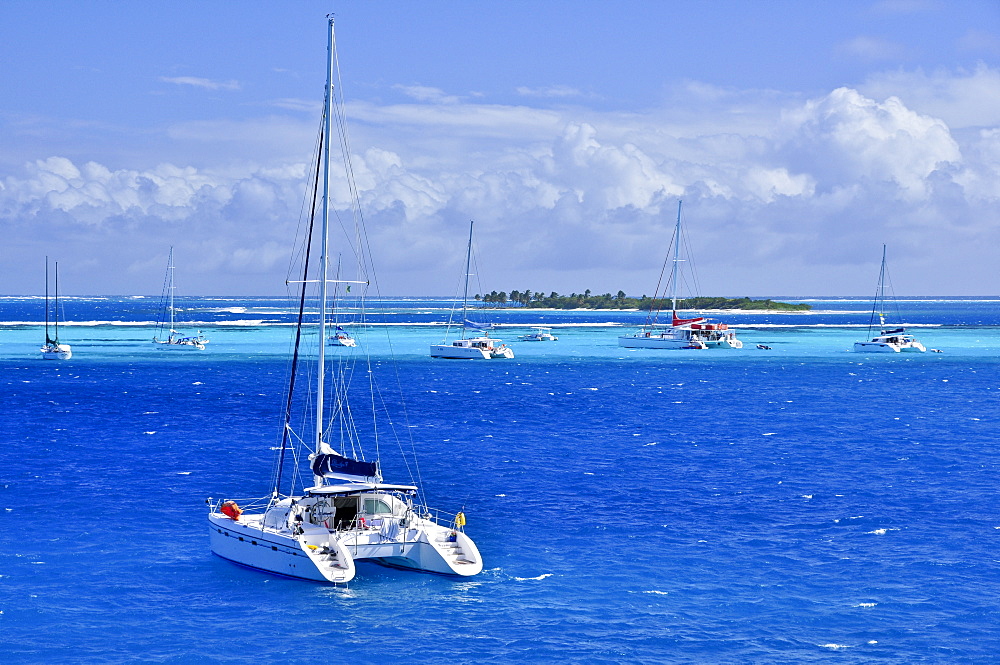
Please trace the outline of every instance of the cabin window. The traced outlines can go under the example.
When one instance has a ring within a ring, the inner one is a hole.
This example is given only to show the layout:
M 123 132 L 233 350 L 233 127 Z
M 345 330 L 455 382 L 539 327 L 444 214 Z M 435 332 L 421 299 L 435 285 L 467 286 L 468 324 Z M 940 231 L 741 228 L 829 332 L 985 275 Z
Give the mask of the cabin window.
M 376 499 L 371 499 L 365 498 L 365 513 L 369 515 L 388 514 L 392 514 L 391 508 L 383 501 Z

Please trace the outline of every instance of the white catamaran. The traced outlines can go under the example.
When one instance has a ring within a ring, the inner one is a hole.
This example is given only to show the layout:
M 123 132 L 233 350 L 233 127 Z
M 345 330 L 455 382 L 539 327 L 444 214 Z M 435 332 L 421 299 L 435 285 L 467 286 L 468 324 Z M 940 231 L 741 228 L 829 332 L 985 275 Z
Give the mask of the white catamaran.
M 43 359 L 50 359 L 63 360 L 72 358 L 71 345 L 59 343 L 59 322 L 60 316 L 59 307 L 58 262 L 55 262 L 55 286 L 54 319 L 54 334 L 50 337 L 49 331 L 49 318 L 48 257 L 46 257 L 45 302 L 45 344 L 40 350 Z
M 352 368 L 346 359 L 355 355 L 353 350 L 337 355 L 329 378 L 325 352 L 328 287 L 328 233 L 331 211 L 331 136 L 336 121 L 347 167 L 350 159 L 342 103 L 334 94 L 337 66 L 333 18 L 328 16 L 328 61 L 323 134 L 319 155 L 323 174 L 319 268 L 311 268 L 306 250 L 299 300 L 299 318 L 277 461 L 270 496 L 247 502 L 209 499 L 209 533 L 213 553 L 244 566 L 295 578 L 336 583 L 349 582 L 356 574 L 356 561 L 366 560 L 394 567 L 457 576 L 472 576 L 482 571 L 483 563 L 475 543 L 464 533 L 465 517 L 461 511 L 449 516 L 425 506 L 418 484 L 385 484 L 378 458 L 379 432 L 383 428 L 373 405 L 386 403 L 373 394 L 359 408 L 372 408 L 370 430 L 348 401 Z M 314 384 L 295 402 L 295 379 L 299 361 L 299 344 L 308 338 L 316 343 L 316 367 L 302 372 L 313 377 Z M 318 284 L 319 297 L 318 336 L 310 336 L 303 331 L 307 283 Z M 301 431 L 292 426 L 292 402 L 306 405 Z M 308 458 L 311 484 L 303 488 L 296 462 Z M 359 256 L 366 256 L 362 218 L 356 214 Z M 361 440 L 375 446 L 376 460 L 366 461 Z M 356 192 L 349 167 L 346 174 L 351 191 Z M 375 362 L 369 357 L 366 376 L 371 376 Z M 365 380 L 366 389 L 377 390 L 377 382 Z M 291 485 L 287 493 L 281 492 L 287 475 Z M 360 279 L 351 283 L 368 285 L 371 280 Z M 355 192 L 353 204 L 359 205 Z
M 669 349 L 683 349 L 702 350 L 710 348 L 743 348 L 742 341 L 736 338 L 735 331 L 729 329 L 726 323 L 712 323 L 710 318 L 698 317 L 684 319 L 677 316 L 678 264 L 683 260 L 679 258 L 679 249 L 681 241 L 681 201 L 678 201 L 678 210 L 673 241 L 673 262 L 669 282 L 663 292 L 672 286 L 672 316 L 670 325 L 662 325 L 657 322 L 660 310 L 652 307 L 645 323 L 635 334 L 619 336 L 618 340 L 619 346 L 630 348 Z M 652 300 L 654 307 L 660 295 L 658 286 Z
M 473 224 L 470 220 L 470 228 L 465 269 L 462 308 L 461 338 L 447 344 L 447 336 L 451 329 L 455 312 L 453 308 L 446 332 L 446 338 L 444 343 L 430 346 L 430 357 L 449 359 L 514 359 L 514 351 L 499 339 L 489 337 L 489 330 L 492 326 L 471 321 L 468 317 L 468 288 L 471 266 Z M 469 329 L 482 332 L 480 336 L 467 337 L 465 332 Z
M 202 335 L 200 330 L 196 336 L 184 336 L 174 329 L 175 323 L 175 317 L 174 294 L 175 290 L 174 279 L 173 246 L 170 246 L 164 289 L 167 296 L 166 312 L 168 313 L 167 320 L 161 318 L 158 325 L 158 333 L 152 340 L 156 348 L 162 350 L 204 350 L 209 340 Z M 164 327 L 168 331 L 166 337 L 163 337 Z
M 556 341 L 559 339 L 550 332 L 552 328 L 536 326 L 532 328 L 533 332 L 525 334 L 520 337 L 520 341 Z
M 883 254 L 878 282 L 868 329 L 868 341 L 854 342 L 854 352 L 872 353 L 926 352 L 924 345 L 902 327 L 887 329 L 885 325 L 885 309 L 889 302 L 886 298 L 885 287 L 889 280 L 886 268 L 886 246 L 883 244 Z M 875 325 L 875 316 L 879 318 L 879 326 Z M 873 330 L 877 330 L 878 334 L 873 335 Z

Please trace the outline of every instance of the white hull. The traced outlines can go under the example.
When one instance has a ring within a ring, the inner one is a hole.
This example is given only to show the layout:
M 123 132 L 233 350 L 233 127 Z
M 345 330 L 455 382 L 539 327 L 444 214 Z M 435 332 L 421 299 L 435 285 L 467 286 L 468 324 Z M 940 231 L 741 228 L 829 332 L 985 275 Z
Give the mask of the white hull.
M 204 344 L 199 343 L 193 344 L 194 343 L 171 342 L 154 340 L 155 348 L 159 350 L 204 350 L 205 348 Z
M 42 359 L 53 360 L 63 360 L 70 359 L 72 356 L 71 346 L 66 344 L 59 344 L 54 348 L 51 346 L 42 347 L 40 350 L 42 354 Z
M 356 347 L 356 340 L 350 337 L 346 338 L 331 337 L 328 341 L 329 346 L 352 347 Z
M 854 347 L 854 352 L 869 353 L 899 353 L 901 350 L 898 345 L 887 343 L 865 342 L 855 342 Z
M 548 341 L 557 341 L 559 338 L 548 332 L 548 328 L 537 328 L 535 332 L 529 333 L 521 336 L 521 341 L 529 341 L 533 342 Z
M 906 335 L 898 334 L 878 336 L 867 342 L 855 342 L 854 347 L 854 352 L 872 353 L 926 352 L 926 349 L 923 344 L 910 335 Z
M 322 582 L 345 583 L 355 576 L 355 561 L 366 560 L 380 564 L 432 573 L 462 576 L 477 575 L 482 569 L 482 560 L 473 542 L 462 532 L 456 532 L 427 520 L 412 517 L 409 528 L 401 529 L 391 540 L 375 529 L 330 530 L 323 526 L 309 524 L 297 535 L 287 528 L 262 528 L 263 514 L 245 516 L 236 522 L 221 513 L 211 513 L 209 517 L 211 550 L 218 556 L 244 566 L 289 577 Z M 454 542 L 449 540 L 451 533 L 457 533 Z
M 484 337 L 456 340 L 450 344 L 430 345 L 430 354 L 432 358 L 455 359 L 514 359 L 514 351 L 502 343 L 502 340 Z
M 700 335 L 690 335 L 691 331 L 680 330 L 681 335 L 670 332 L 619 336 L 618 341 L 619 346 L 630 348 L 663 349 L 674 350 L 701 350 L 709 348 L 724 349 L 739 349 L 743 347 L 742 342 L 733 336 L 727 336 L 707 339 Z
M 620 336 L 618 339 L 618 345 L 627 348 L 670 349 L 674 350 L 687 349 L 697 349 L 706 348 L 702 345 L 693 344 L 691 340 L 662 335 L 654 335 L 649 336 L 641 335 L 634 335 Z
M 490 354 L 484 349 L 472 347 L 455 347 L 451 345 L 430 345 L 430 354 L 433 358 L 456 359 L 491 359 Z

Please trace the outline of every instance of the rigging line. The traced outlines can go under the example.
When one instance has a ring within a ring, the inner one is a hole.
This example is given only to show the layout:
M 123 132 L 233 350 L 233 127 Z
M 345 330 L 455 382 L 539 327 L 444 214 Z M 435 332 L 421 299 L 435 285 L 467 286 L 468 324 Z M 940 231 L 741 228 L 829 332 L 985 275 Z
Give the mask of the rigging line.
M 444 344 L 450 336 L 450 330 L 453 324 L 454 317 L 456 310 L 460 292 L 462 292 L 464 281 L 466 277 L 463 269 L 463 273 L 459 275 L 459 278 L 455 286 L 452 305 L 449 312 L 449 316 L 443 341 Z
M 284 424 L 279 455 L 272 493 L 275 497 L 279 491 L 288 439 L 288 425 L 290 421 L 296 374 L 302 334 L 302 326 L 307 286 L 304 282 L 301 287 L 293 355 L 291 363 L 291 372 L 284 413 Z M 303 272 L 303 279 L 308 278 L 309 260 L 314 226 L 320 167 L 317 165 L 314 181 L 308 229 L 305 245 L 305 254 Z M 318 155 L 322 157 L 324 137 L 321 133 Z M 294 481 L 288 494 L 294 493 Z
M 359 262 L 359 267 L 368 277 L 369 286 L 374 288 L 376 298 L 384 302 L 375 266 L 369 238 L 367 234 L 364 217 L 355 183 L 353 167 L 350 159 L 349 140 L 345 122 L 339 118 L 337 126 L 344 125 L 340 135 L 344 145 L 345 167 L 348 172 L 347 178 L 355 210 L 356 222 L 357 258 Z M 405 402 L 402 398 L 403 394 L 398 364 L 388 326 L 382 330 L 385 335 L 400 397 L 400 404 L 402 408 L 419 487 L 423 487 L 421 475 L 415 453 L 414 443 Z M 336 49 L 334 49 L 335 69 L 339 83 L 341 83 L 339 61 L 336 57 Z M 366 346 L 367 365 L 370 377 L 372 366 L 370 349 Z M 343 112 L 343 97 L 341 92 L 339 110 Z M 376 458 L 379 454 L 378 440 L 376 437 Z M 419 492 L 423 494 L 422 488 Z M 342 83 L 339 88 L 343 88 Z
M 904 322 L 899 307 L 899 303 L 896 295 L 894 289 L 889 271 L 888 265 L 886 265 L 885 272 L 885 281 L 889 296 L 889 301 L 892 312 L 895 318 L 896 326 L 901 326 Z
M 337 52 L 334 46 L 334 71 L 337 77 L 338 84 L 333 92 L 339 103 L 333 105 L 337 122 L 342 154 L 347 182 L 351 198 L 355 232 L 351 246 L 363 276 L 374 275 L 374 264 L 369 274 L 365 260 L 365 249 L 368 248 L 367 257 L 371 261 L 371 251 L 364 225 L 364 220 L 351 157 L 349 132 L 347 126 L 344 100 L 342 92 L 343 87 Z M 378 428 L 373 394 L 372 398 L 373 432 L 376 449 L 376 459 L 379 455 Z M 366 354 L 370 387 L 374 390 L 372 379 L 373 375 L 370 350 L 366 344 Z
M 873 308 L 870 316 L 869 329 L 869 335 L 870 337 L 874 323 L 876 312 L 880 306 L 884 307 L 884 282 L 886 263 L 886 245 L 883 243 L 883 252 L 878 281 L 874 298 L 873 299 Z
M 671 252 L 676 241 L 676 234 L 672 233 L 665 257 L 650 306 L 649 312 L 647 315 L 646 326 L 656 325 L 655 324 L 662 309 L 662 305 L 666 297 L 666 291 L 672 285 L 669 279 L 666 284 L 663 284 L 664 275 L 670 262 Z M 660 290 L 661 284 L 663 287 L 663 295 L 660 301 L 660 305 L 657 307 L 657 299 L 660 298 Z
M 694 254 L 691 247 L 690 239 L 685 226 L 681 231 L 683 242 L 682 248 L 690 267 L 686 274 L 689 275 L 690 283 L 688 287 L 690 294 L 696 297 L 702 294 L 696 266 L 694 259 Z
M 301 265 L 303 248 L 306 246 L 307 238 L 301 233 L 303 220 L 307 218 L 307 205 L 315 206 L 315 197 L 303 196 L 298 217 L 295 234 L 296 242 L 289 256 L 286 272 L 286 283 L 291 280 L 292 275 L 297 273 L 296 266 Z M 321 158 L 325 116 L 322 112 L 316 134 L 314 145 L 313 159 L 309 162 L 318 165 Z M 310 222 L 314 213 L 310 212 L 309 216 Z
M 483 293 L 485 290 L 481 282 L 481 275 L 483 271 L 479 266 L 479 262 L 477 246 L 473 240 L 471 256 L 471 271 L 476 280 L 479 293 Z M 489 323 L 489 321 L 484 314 L 480 313 L 480 318 L 483 323 Z
M 333 92 L 335 117 L 338 127 L 338 134 L 349 192 L 352 202 L 357 202 L 356 206 L 352 205 L 352 215 L 354 223 L 354 237 L 347 233 L 347 229 L 341 224 L 346 236 L 361 270 L 364 272 L 364 264 L 363 257 L 358 254 L 361 250 L 360 235 L 358 231 L 358 219 L 361 215 L 360 200 L 355 178 L 351 156 L 349 131 L 346 119 L 345 101 L 343 95 L 343 86 L 341 72 L 339 68 L 339 57 L 337 53 L 334 35 L 334 46 L 333 50 L 334 64 L 334 72 L 337 80 L 337 84 Z
M 49 335 L 49 305 L 48 301 L 49 287 L 49 277 L 48 256 L 46 256 L 45 288 L 46 297 L 45 304 L 45 333 L 46 345 L 52 344 L 53 342 Z
M 168 287 L 170 271 L 169 265 L 164 275 L 164 279 L 161 291 L 161 297 L 158 309 L 157 332 L 157 337 L 162 336 L 164 322 L 165 324 L 164 316 L 166 309 L 168 298 Z

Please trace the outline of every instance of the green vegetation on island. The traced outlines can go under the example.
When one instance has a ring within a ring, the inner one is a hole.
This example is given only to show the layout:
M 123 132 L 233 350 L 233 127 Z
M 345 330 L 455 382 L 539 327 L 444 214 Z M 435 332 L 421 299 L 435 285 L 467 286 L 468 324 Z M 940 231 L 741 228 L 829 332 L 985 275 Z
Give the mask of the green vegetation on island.
M 521 291 L 514 290 L 509 293 L 494 291 L 486 295 L 475 294 L 475 300 L 489 307 L 504 308 L 589 309 L 636 309 L 640 310 L 669 309 L 672 301 L 668 298 L 653 298 L 646 295 L 639 297 L 630 297 L 620 290 L 615 294 L 608 293 L 600 295 L 592 294 L 590 290 L 577 294 L 561 295 L 553 291 L 547 295 L 543 292 Z M 806 311 L 812 309 L 810 304 L 793 304 L 774 301 L 770 299 L 756 300 L 749 298 L 696 297 L 677 300 L 678 309 L 693 310 L 724 309 L 798 311 Z

